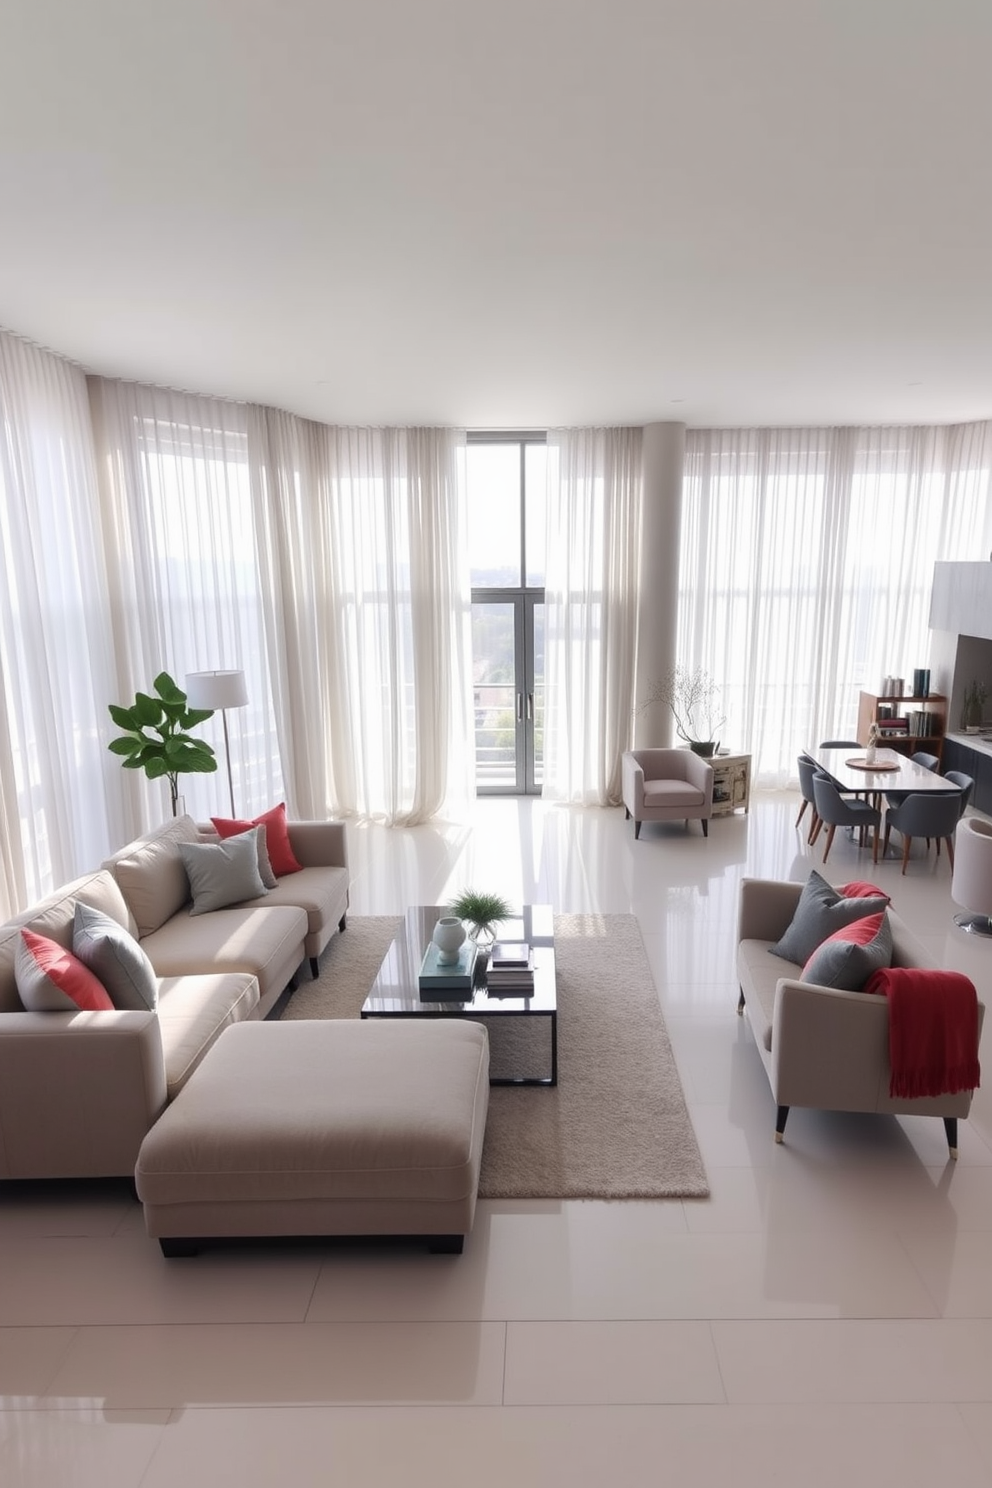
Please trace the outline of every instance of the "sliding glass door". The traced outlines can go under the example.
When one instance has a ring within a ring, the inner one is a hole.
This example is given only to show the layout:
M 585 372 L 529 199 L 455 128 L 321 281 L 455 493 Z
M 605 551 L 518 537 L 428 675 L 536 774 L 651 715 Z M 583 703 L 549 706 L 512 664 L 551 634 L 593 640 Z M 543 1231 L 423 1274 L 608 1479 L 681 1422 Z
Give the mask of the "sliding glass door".
M 472 630 L 477 790 L 481 793 L 536 794 L 541 791 L 544 703 L 544 517 L 546 448 L 542 436 L 471 436 L 468 448 L 468 481 L 472 576 Z

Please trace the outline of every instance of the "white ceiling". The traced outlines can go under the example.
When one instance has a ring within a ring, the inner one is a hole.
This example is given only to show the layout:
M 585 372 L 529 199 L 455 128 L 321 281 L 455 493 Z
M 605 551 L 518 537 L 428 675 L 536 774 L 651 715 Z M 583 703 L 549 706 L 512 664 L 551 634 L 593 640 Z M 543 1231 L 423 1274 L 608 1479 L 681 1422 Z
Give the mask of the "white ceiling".
M 0 324 L 104 373 L 273 405 L 328 422 L 511 427 L 680 420 L 694 426 L 958 421 L 992 417 L 992 5 L 984 0 L 373 0 L 0 0 Z

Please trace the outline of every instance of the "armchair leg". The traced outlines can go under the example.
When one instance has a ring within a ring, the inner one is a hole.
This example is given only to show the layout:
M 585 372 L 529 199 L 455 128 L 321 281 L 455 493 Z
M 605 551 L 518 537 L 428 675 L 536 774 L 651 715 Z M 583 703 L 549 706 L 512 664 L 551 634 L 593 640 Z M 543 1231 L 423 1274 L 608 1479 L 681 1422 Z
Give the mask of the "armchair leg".
M 775 1132 L 775 1143 L 781 1144 L 790 1109 L 787 1105 L 778 1105 L 777 1112 Z
M 703 833 L 704 837 L 708 837 L 708 826 L 709 824 L 707 819 L 702 819 L 701 821 Z
M 629 808 L 625 805 L 625 820 L 630 820 L 630 812 Z
M 635 840 L 639 838 L 640 830 L 642 824 L 640 820 L 635 820 L 634 827 L 635 836 Z
M 737 1006 L 737 1012 L 738 1016 L 742 1016 L 745 1008 L 745 999 L 743 989 L 741 989 Z
M 952 1160 L 957 1160 L 958 1156 L 958 1151 L 957 1118 L 945 1117 L 943 1120 L 949 1148 L 949 1155 Z

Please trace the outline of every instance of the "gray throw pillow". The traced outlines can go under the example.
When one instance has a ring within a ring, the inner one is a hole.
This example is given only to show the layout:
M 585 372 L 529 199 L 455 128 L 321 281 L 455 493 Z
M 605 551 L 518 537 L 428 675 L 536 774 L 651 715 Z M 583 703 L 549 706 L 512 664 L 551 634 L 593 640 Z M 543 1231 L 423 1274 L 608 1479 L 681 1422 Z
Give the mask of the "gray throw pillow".
M 805 965 L 814 950 L 840 928 L 886 908 L 888 898 L 844 897 L 817 872 L 812 870 L 801 894 L 791 924 L 777 944 L 769 948 L 770 953 L 801 966 Z
M 856 922 L 839 930 L 815 950 L 803 968 L 802 980 L 826 987 L 860 992 L 874 972 L 891 966 L 893 946 L 888 914 L 884 912 Z
M 189 881 L 193 904 L 190 914 L 197 915 L 263 896 L 268 893 L 259 873 L 257 843 L 254 834 L 246 832 L 220 842 L 196 844 L 180 843 L 179 848 Z
M 73 954 L 95 974 L 105 987 L 115 1008 L 119 1010 L 155 1011 L 158 1003 L 158 980 L 148 956 L 132 935 L 113 918 L 77 900 L 75 907 L 72 941 Z

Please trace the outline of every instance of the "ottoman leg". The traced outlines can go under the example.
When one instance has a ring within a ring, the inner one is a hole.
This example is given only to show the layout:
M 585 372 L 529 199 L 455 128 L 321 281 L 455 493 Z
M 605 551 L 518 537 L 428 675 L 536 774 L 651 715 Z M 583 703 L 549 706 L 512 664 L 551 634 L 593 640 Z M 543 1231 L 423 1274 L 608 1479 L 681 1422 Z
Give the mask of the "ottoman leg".
M 464 1237 L 461 1233 L 452 1235 L 437 1235 L 428 1237 L 428 1251 L 432 1254 L 462 1254 L 464 1246 Z
M 163 1256 L 167 1258 L 187 1258 L 200 1254 L 200 1244 L 196 1239 L 168 1237 L 170 1238 L 160 1238 L 159 1242 Z

